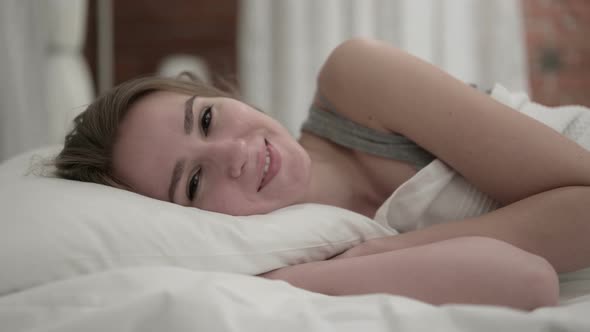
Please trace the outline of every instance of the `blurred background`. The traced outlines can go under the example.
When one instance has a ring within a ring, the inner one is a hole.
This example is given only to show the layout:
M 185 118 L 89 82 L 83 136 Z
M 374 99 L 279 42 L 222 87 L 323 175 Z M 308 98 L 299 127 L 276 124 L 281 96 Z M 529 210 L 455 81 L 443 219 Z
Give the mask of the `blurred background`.
M 61 143 L 71 121 L 95 96 L 121 82 L 137 76 L 156 73 L 173 76 L 184 70 L 191 70 L 213 84 L 228 82 L 236 87 L 244 99 L 277 118 L 296 136 L 315 90 L 315 76 L 321 64 L 335 45 L 352 36 L 369 36 L 390 42 L 446 70 L 458 78 L 486 89 L 498 82 L 515 91 L 527 91 L 535 101 L 549 105 L 578 104 L 590 106 L 590 13 L 590 1 L 586 0 L 166 0 L 1 0 L 0 5 L 0 160 L 43 145 Z

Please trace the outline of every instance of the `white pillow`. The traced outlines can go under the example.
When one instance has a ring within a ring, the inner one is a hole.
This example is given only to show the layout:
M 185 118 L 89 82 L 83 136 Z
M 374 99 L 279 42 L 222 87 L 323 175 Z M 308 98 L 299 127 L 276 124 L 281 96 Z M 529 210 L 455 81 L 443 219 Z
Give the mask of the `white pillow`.
M 267 215 L 236 217 L 179 206 L 106 186 L 26 174 L 32 164 L 39 163 L 39 157 L 54 155 L 60 147 L 52 147 L 22 155 L 0 165 L 0 295 L 56 280 L 82 274 L 125 266 L 156 265 L 178 266 L 198 270 L 226 271 L 254 275 L 284 266 L 328 258 L 370 238 L 396 234 L 362 215 L 338 208 L 313 204 L 296 205 L 279 210 Z

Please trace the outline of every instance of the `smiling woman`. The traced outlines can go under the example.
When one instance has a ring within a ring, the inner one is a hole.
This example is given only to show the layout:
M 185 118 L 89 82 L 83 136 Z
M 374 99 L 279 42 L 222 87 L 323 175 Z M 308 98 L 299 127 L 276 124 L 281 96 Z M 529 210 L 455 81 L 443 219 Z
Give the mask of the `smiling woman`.
M 317 91 L 299 141 L 294 139 L 280 123 L 249 105 L 218 90 L 196 82 L 150 77 L 129 81 L 103 95 L 76 119 L 74 130 L 66 137 L 64 148 L 56 160 L 60 177 L 117 186 L 163 201 L 233 215 L 264 214 L 296 203 L 319 203 L 340 207 L 372 217 L 396 189 L 429 172 L 429 166 L 444 163 L 472 185 L 463 191 L 465 196 L 480 194 L 499 208 L 490 213 L 444 223 L 396 236 L 364 242 L 332 260 L 287 267 L 263 276 L 286 280 L 302 288 L 335 295 L 383 292 L 413 296 L 433 303 L 468 302 L 509 305 L 524 308 L 555 304 L 557 283 L 555 272 L 571 271 L 590 265 L 587 240 L 590 229 L 586 211 L 590 203 L 590 152 L 541 123 L 460 82 L 439 69 L 388 44 L 366 39 L 352 39 L 335 48 L 318 75 Z M 438 179 L 431 179 L 416 190 L 419 194 Z M 451 206 L 462 210 L 462 201 Z

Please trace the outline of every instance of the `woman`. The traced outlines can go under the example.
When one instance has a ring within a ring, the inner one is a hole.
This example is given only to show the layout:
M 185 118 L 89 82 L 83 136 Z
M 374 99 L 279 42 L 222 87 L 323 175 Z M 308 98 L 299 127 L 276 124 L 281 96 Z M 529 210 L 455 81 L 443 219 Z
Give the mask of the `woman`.
M 310 202 L 339 206 L 371 217 L 392 192 L 436 156 L 505 207 L 483 216 L 447 223 L 396 236 L 368 241 L 331 260 L 291 266 L 266 273 L 262 277 L 285 280 L 298 287 L 327 294 L 339 295 L 381 292 L 404 295 L 432 303 L 479 303 L 505 305 L 525 309 L 556 304 L 558 292 L 556 272 L 572 271 L 590 265 L 590 248 L 586 245 L 590 229 L 587 208 L 590 204 L 590 153 L 549 128 L 501 104 L 454 79 L 438 69 L 385 43 L 363 39 L 352 39 L 337 47 L 326 61 L 318 77 L 318 91 L 299 141 L 295 141 L 280 124 L 252 107 L 210 87 L 201 84 L 150 77 L 128 82 L 99 98 L 78 118 L 56 162 L 61 177 L 118 186 L 161 200 L 234 215 L 266 213 L 288 205 Z M 376 136 L 386 141 L 372 144 Z

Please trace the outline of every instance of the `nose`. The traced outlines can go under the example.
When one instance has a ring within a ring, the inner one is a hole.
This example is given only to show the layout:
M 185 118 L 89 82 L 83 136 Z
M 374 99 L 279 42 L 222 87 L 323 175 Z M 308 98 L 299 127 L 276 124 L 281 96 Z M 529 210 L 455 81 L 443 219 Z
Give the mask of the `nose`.
M 211 143 L 211 149 L 209 154 L 214 161 L 215 167 L 226 170 L 228 175 L 234 178 L 240 177 L 248 160 L 247 142 L 243 139 L 227 139 Z

